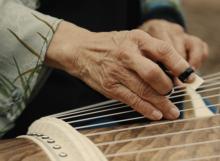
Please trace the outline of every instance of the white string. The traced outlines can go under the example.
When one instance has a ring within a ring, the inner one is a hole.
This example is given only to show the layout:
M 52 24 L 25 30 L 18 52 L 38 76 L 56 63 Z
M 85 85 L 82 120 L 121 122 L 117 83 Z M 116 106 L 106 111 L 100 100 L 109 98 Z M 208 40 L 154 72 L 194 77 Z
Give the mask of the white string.
M 220 158 L 220 155 L 210 155 L 212 156 L 207 156 L 194 158 L 190 159 L 178 160 L 181 161 L 193 161 L 204 160 L 208 161 L 206 160 L 211 159 Z
M 173 104 L 176 104 L 174 105 L 181 103 L 186 103 L 192 101 L 192 99 L 188 99 L 186 100 L 173 102 Z M 220 96 L 220 92 L 219 94 L 217 94 L 206 96 L 200 98 L 202 99 L 211 98 Z M 194 100 L 199 100 L 199 98 L 197 99 L 193 99 Z
M 137 154 L 138 152 L 138 154 L 150 152 L 157 151 L 166 150 L 176 148 L 184 148 L 194 146 L 206 144 L 216 143 L 220 142 L 220 139 L 214 139 L 216 140 L 204 141 L 200 142 L 192 143 L 177 145 L 162 147 L 154 148 L 150 149 L 146 149 L 133 151 L 127 152 L 123 152 L 111 154 L 106 155 L 107 158 L 118 157 L 120 157 L 130 155 Z
M 144 116 L 140 116 L 140 117 L 133 118 L 129 118 L 129 120 L 128 119 L 113 121 L 111 121 L 103 123 L 99 123 L 91 125 L 88 125 L 76 127 L 76 129 L 81 129 L 93 127 L 98 126 L 113 124 L 114 121 L 114 123 L 125 122 L 125 120 L 128 121 L 131 121 L 132 119 L 134 120 L 146 118 Z M 211 98 L 215 97 L 220 96 L 220 94 L 215 94 L 213 95 L 202 97 L 203 99 L 206 98 Z M 190 102 L 191 100 L 190 98 L 189 100 L 183 101 L 178 101 L 173 104 L 181 103 Z M 67 121 L 67 123 L 71 124 L 75 121 Z M 199 99 L 195 99 L 193 100 L 197 100 Z
M 219 90 L 220 88 L 220 87 L 214 87 L 212 88 L 199 90 L 199 91 L 195 93 L 199 94 L 205 92 L 216 90 Z M 185 96 L 190 96 L 188 94 L 184 93 L 185 94 L 175 95 L 171 97 L 168 98 L 171 99 Z M 219 85 L 220 83 L 220 82 L 218 83 Z M 190 88 L 190 90 L 191 90 L 191 89 Z
M 123 103 L 116 101 L 118 100 L 109 100 L 111 101 L 107 101 L 100 103 L 88 106 L 76 109 L 70 110 L 63 112 L 52 115 L 50 116 L 59 117 L 64 116 L 66 115 L 79 113 L 86 112 L 89 110 L 93 110 L 102 108 L 102 107 L 105 108 L 102 106 L 101 105 L 109 103 L 114 103 L 116 104 L 108 105 L 108 107 L 111 106 L 121 104 Z M 204 81 L 206 82 L 214 81 L 219 79 L 220 79 L 220 78 L 214 78 L 212 79 L 208 79 Z M 184 88 L 183 90 L 176 91 L 172 94 L 183 92 L 186 90 Z M 209 85 L 205 84 L 205 85 L 200 86 L 200 88 L 205 87 L 206 87 L 210 86 L 210 85 Z M 176 86 L 178 87 L 174 87 L 177 88 L 183 88 L 186 86 Z M 218 83 L 220 82 L 216 83 L 215 84 L 216 85 L 220 84 Z M 211 83 L 211 87 L 213 85 L 214 85 L 213 83 L 212 85 Z M 101 106 L 101 107 L 97 107 L 97 106 Z M 107 107 L 106 105 L 105 107 Z M 95 107 L 97 108 L 94 108 Z
M 212 77 L 215 77 L 220 75 L 220 72 L 216 72 L 218 73 L 215 73 L 204 76 L 202 77 L 205 79 Z
M 152 124 L 148 124 L 132 127 L 131 127 L 120 129 L 111 130 L 98 132 L 93 133 L 85 134 L 85 136 L 90 137 L 99 135 L 110 134 L 112 133 L 125 131 L 138 129 L 143 128 L 153 127 L 156 126 L 169 124 L 182 122 L 186 122 L 194 120 L 201 119 L 201 118 L 193 117 L 194 118 L 190 118 L 175 120 L 170 120 L 161 122 L 157 122 Z M 208 116 L 202 117 L 202 120 L 203 119 L 216 117 L 220 116 L 220 114 L 216 114 L 213 116 Z
M 130 107 L 128 105 L 124 105 L 122 106 L 118 106 L 111 108 L 97 111 L 85 113 L 77 115 L 65 117 L 59 118 L 63 120 L 69 119 L 72 118 L 70 119 L 74 118 L 88 115 L 95 114 L 103 112 L 107 112 L 110 111 L 118 109 L 117 110 L 127 107 Z
M 164 137 L 175 135 L 184 134 L 202 131 L 211 130 L 220 128 L 220 126 L 211 126 L 213 127 L 200 128 L 196 129 L 186 130 L 176 132 L 172 132 L 163 134 L 159 134 L 151 136 L 147 136 L 135 138 L 126 139 L 122 140 L 111 141 L 99 143 L 95 144 L 98 146 L 102 146 L 116 144 L 130 142 L 138 141 L 143 140 L 151 139 L 155 138 Z
M 60 117 L 65 116 L 71 114 L 76 114 L 85 112 L 92 111 L 98 109 L 100 109 L 113 106 L 115 105 L 119 105 L 122 104 L 122 103 L 116 100 L 110 100 L 110 101 L 114 101 L 114 103 L 112 104 L 108 104 L 109 101 L 107 101 L 103 102 L 103 104 L 107 104 L 108 105 L 100 106 L 99 107 L 99 103 L 97 104 L 91 105 L 93 106 L 88 106 L 77 109 L 75 109 L 67 111 L 53 115 L 52 116 L 56 117 Z
M 80 130 L 88 128 L 95 127 L 99 126 L 112 124 L 124 122 L 137 120 L 145 118 L 146 117 L 141 116 L 139 117 L 131 118 L 120 120 L 114 121 L 110 121 L 108 122 L 95 124 L 82 126 L 76 127 L 75 128 L 76 130 Z M 66 122 L 70 124 L 72 123 L 70 122 Z
M 72 123 L 70 124 L 75 123 L 86 121 L 97 119 L 110 117 L 111 116 L 116 116 L 128 113 L 133 113 L 137 112 L 133 109 L 130 109 L 130 110 L 119 112 L 108 114 L 98 116 L 90 117 L 84 119 L 80 119 L 71 121 L 67 122 L 70 123 L 70 122 Z M 194 110 L 198 109 L 203 108 L 203 106 L 201 107 L 193 107 L 189 108 L 185 107 L 188 109 L 180 110 L 179 110 L 180 112 L 191 111 L 189 110 Z M 208 107 L 206 108 L 216 106 L 220 105 L 220 104 L 214 104 L 213 106 L 213 104 L 205 107 Z M 144 115 L 143 118 L 145 118 Z M 196 100 L 198 99 L 193 99 Z
M 76 115 L 65 117 L 61 117 L 60 119 L 64 120 L 68 119 L 72 119 L 77 117 L 84 116 L 88 115 L 95 114 L 103 112 L 112 111 L 118 109 L 124 108 L 126 107 L 130 107 L 127 105 L 123 105 L 125 106 L 118 106 L 108 109 L 96 111 L 82 114 Z M 199 94 L 205 92 L 212 91 L 220 89 L 220 87 L 217 87 L 213 88 L 202 90 L 198 92 L 197 93 Z M 179 95 L 178 97 L 187 96 L 187 94 L 181 94 L 183 95 Z M 176 98 L 174 97 L 169 97 L 172 98 Z M 75 121 L 79 122 L 76 120 L 75 120 Z M 174 101 L 173 103 L 175 103 Z M 134 111 L 133 109 L 132 111 Z M 88 117 L 87 119 L 89 119 Z M 120 112 L 119 113 L 120 115 Z M 111 114 L 110 115 L 111 117 Z
M 98 111 L 90 112 L 77 115 L 69 116 L 65 117 L 63 116 L 59 118 L 63 120 L 69 119 L 72 119 L 77 117 L 84 116 L 88 115 L 95 114 L 103 112 L 112 111 L 117 109 L 117 110 L 122 108 L 129 107 L 128 105 L 125 105 L 121 106 L 117 106 L 112 108 L 101 110 L 99 109 L 106 108 L 106 106 L 98 107 L 88 110 L 87 111 L 98 109 Z M 220 87 L 216 87 L 212 88 L 201 90 L 198 92 L 196 93 L 200 93 L 198 94 L 205 92 L 216 90 L 219 90 L 220 88 Z M 182 94 L 178 95 L 169 97 L 169 99 L 170 99 L 178 97 L 186 96 L 189 94 Z M 67 114 L 70 115 L 71 115 L 71 113 Z M 219 85 L 220 83 L 220 82 L 218 83 Z M 188 100 L 183 100 L 186 101 Z M 179 103 L 181 102 L 176 102 Z M 173 103 L 175 103 L 174 101 Z M 107 107 L 109 107 L 108 105 Z
M 132 110 L 127 110 L 129 111 L 125 111 L 114 113 L 108 114 L 99 116 L 91 117 L 83 119 L 75 120 L 71 121 L 71 123 L 76 123 L 86 121 L 97 119 L 104 118 L 111 116 L 116 116 L 129 113 L 133 113 L 136 111 Z

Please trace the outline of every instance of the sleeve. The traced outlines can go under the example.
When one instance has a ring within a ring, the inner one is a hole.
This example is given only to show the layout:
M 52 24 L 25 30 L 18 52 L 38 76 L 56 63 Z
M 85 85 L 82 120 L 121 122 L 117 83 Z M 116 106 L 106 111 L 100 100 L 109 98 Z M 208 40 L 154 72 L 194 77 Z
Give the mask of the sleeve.
M 173 22 L 177 23 L 185 27 L 185 23 L 183 15 L 181 11 L 181 9 L 180 0 L 141 0 L 141 13 L 142 17 L 141 18 L 142 22 L 152 19 L 164 19 Z
M 37 89 L 39 84 L 45 76 L 46 68 L 43 66 L 45 54 L 51 39 L 58 25 L 61 20 L 40 13 L 25 6 L 25 5 L 21 2 L 25 0 L 0 0 L 0 137 L 8 130 L 13 127 L 13 124 L 16 118 L 21 114 L 33 93 L 33 89 Z

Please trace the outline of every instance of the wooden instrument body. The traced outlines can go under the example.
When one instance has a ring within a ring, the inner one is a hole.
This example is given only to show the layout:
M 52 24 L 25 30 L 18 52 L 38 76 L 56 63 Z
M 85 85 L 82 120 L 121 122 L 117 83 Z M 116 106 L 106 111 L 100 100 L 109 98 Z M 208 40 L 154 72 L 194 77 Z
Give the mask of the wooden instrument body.
M 165 124 L 157 124 L 150 126 L 144 126 L 137 124 L 126 126 L 118 127 L 113 130 L 113 128 L 110 133 L 104 133 L 109 130 L 109 128 L 92 130 L 82 132 L 86 135 L 94 142 L 107 157 L 108 161 L 162 161 L 166 158 L 165 160 L 173 161 L 180 160 L 189 160 L 193 158 L 198 158 L 208 156 L 214 156 L 220 154 L 220 134 L 220 128 L 214 128 L 220 126 L 220 116 L 212 116 L 198 119 L 191 119 L 183 121 L 180 120 L 177 122 Z M 211 160 L 220 160 L 219 158 L 214 158 Z M 93 134 L 97 133 L 97 135 L 93 135 L 89 136 L 89 134 Z M 127 128 L 129 129 L 120 131 L 120 129 L 124 129 Z M 118 156 L 114 154 L 118 152 Z M 133 140 L 134 141 L 125 141 L 128 140 Z
M 190 161 L 199 160 L 220 160 L 220 114 L 213 115 L 213 113 L 208 110 L 205 103 L 200 99 L 198 94 L 188 90 L 187 95 L 191 97 L 186 106 L 188 107 L 197 106 L 196 108 L 185 108 L 185 118 L 180 120 L 155 122 L 150 124 L 143 123 L 137 124 L 132 124 L 114 127 L 91 129 L 93 130 L 81 130 L 78 132 L 67 123 L 59 119 L 51 117 L 42 118 L 34 123 L 30 128 L 27 136 L 22 136 L 18 139 L 2 141 L 0 145 L 0 161 L 33 161 L 37 160 L 44 161 L 105 161 L 154 161 L 167 160 L 171 161 L 184 160 Z
M 15 138 L 17 139 L 4 140 L 0 141 L 0 161 L 51 161 L 48 157 L 48 156 L 40 146 L 31 140 L 22 138 Z
M 220 141 L 214 141 L 220 139 L 219 131 L 220 133 L 220 128 L 211 128 L 209 127 L 217 127 L 220 123 L 220 116 L 212 116 L 198 119 L 191 119 L 183 121 L 179 120 L 178 122 L 157 125 L 157 123 L 147 126 L 137 124 L 122 126 L 115 128 L 103 128 L 85 131 L 81 131 L 83 135 L 87 135 L 90 140 L 101 150 L 106 157 L 108 161 L 153 161 L 167 160 L 171 161 L 182 160 L 189 160 L 193 158 L 197 158 L 209 156 L 218 156 L 220 153 Z M 49 157 L 55 149 L 51 149 L 45 146 L 44 148 L 32 139 L 23 137 L 11 140 L 5 140 L 0 142 L 0 161 L 61 161 L 66 159 L 61 157 L 53 158 Z M 81 152 L 88 155 L 88 159 L 90 159 L 86 146 L 82 146 Z M 78 152 L 74 159 L 70 161 L 79 161 L 80 152 Z M 37 138 L 42 138 L 43 136 L 39 133 L 34 135 Z M 74 153 L 74 149 L 72 148 L 68 153 L 68 157 L 72 157 L 69 154 L 69 152 Z M 68 145 L 62 144 L 62 148 L 69 147 Z M 219 158 L 212 158 L 208 160 L 219 160 Z M 98 134 L 89 136 L 91 133 L 93 134 L 97 133 Z M 135 139 L 132 141 L 126 141 L 126 140 Z M 63 152 L 61 148 L 58 152 Z M 126 128 L 130 128 L 127 130 L 122 130 Z M 209 131 L 204 129 L 210 128 Z M 57 143 L 59 141 L 53 140 Z M 103 133 L 100 136 L 99 133 Z M 117 143 L 113 142 L 117 141 Z M 194 130 L 199 129 L 201 130 Z

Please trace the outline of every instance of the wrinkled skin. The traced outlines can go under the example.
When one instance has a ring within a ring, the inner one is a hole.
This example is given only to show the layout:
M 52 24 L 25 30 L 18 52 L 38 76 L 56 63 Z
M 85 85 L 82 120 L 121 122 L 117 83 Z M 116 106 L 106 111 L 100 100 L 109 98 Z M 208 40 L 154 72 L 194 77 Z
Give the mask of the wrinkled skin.
M 148 33 L 152 36 L 161 40 L 165 41 L 174 47 L 181 56 L 188 61 L 190 65 L 196 69 L 198 69 L 207 58 L 208 56 L 208 46 L 204 41 L 199 38 L 189 34 L 185 32 L 183 27 L 177 24 L 169 22 L 165 20 L 151 20 L 146 22 L 138 29 L 140 29 Z
M 112 32 L 106 32 L 94 33 L 76 26 L 70 23 L 63 21 L 58 28 L 51 42 L 47 52 L 45 61 L 49 66 L 61 69 L 74 76 L 79 78 L 93 88 L 107 97 L 119 100 L 129 105 L 142 114 L 147 118 L 154 120 L 158 120 L 163 117 L 167 119 L 175 119 L 179 116 L 179 112 L 176 106 L 166 97 L 164 95 L 173 89 L 173 84 L 169 77 L 167 76 L 155 62 L 161 62 L 171 71 L 174 76 L 178 76 L 190 66 L 187 62 L 169 43 L 155 38 L 143 31 L 139 30 Z M 192 74 L 188 80 L 193 81 L 195 75 Z

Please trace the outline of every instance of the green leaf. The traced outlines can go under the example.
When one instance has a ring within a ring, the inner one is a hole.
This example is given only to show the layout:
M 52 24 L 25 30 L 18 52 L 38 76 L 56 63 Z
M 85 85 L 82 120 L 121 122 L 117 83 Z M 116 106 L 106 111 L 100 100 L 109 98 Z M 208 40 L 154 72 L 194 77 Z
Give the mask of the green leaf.
M 0 85 L 0 93 L 5 96 L 8 97 L 10 97 L 10 91 L 11 91 L 7 86 L 3 85 Z M 1 79 L 0 77 L 0 81 L 3 81 Z M 1 83 L 3 84 L 3 82 Z
M 48 41 L 46 37 L 44 36 L 39 32 L 36 33 L 48 44 Z
M 40 65 L 42 64 L 38 65 L 38 62 L 37 64 L 33 70 L 31 72 L 27 80 L 27 83 L 28 85 L 25 89 L 26 94 L 28 90 L 32 90 L 31 89 L 29 85 L 35 73 L 38 72 L 38 69 L 41 69 L 42 65 Z
M 33 71 L 39 72 L 35 69 L 37 68 L 37 69 L 43 66 L 41 65 L 37 65 L 36 67 L 29 69 L 26 71 L 22 73 L 21 72 L 21 76 L 25 76 L 24 75 L 34 72 Z M 17 76 L 14 80 L 13 82 L 16 82 L 19 78 L 20 76 Z
M 14 36 L 15 36 L 16 39 L 28 50 L 35 56 L 39 59 L 40 59 L 40 54 L 39 54 L 32 48 L 19 37 L 15 32 L 10 29 L 8 29 L 10 33 Z
M 10 81 L 7 77 L 0 73 L 0 77 L 3 77 L 1 79 L 3 83 L 5 83 L 6 86 L 12 90 L 15 88 L 16 88 L 14 84 L 12 84 L 14 83 Z M 12 87 L 12 88 L 11 89 L 11 87 Z
M 51 29 L 53 33 L 55 33 L 55 29 L 53 28 L 51 24 L 50 24 L 46 21 L 39 17 L 33 13 L 31 14 L 37 19 L 45 24 Z
M 18 63 L 15 58 L 14 56 L 13 59 L 18 73 L 19 77 L 20 78 L 23 89 L 26 89 L 26 85 L 25 80 L 21 74 L 21 71 L 19 67 Z

